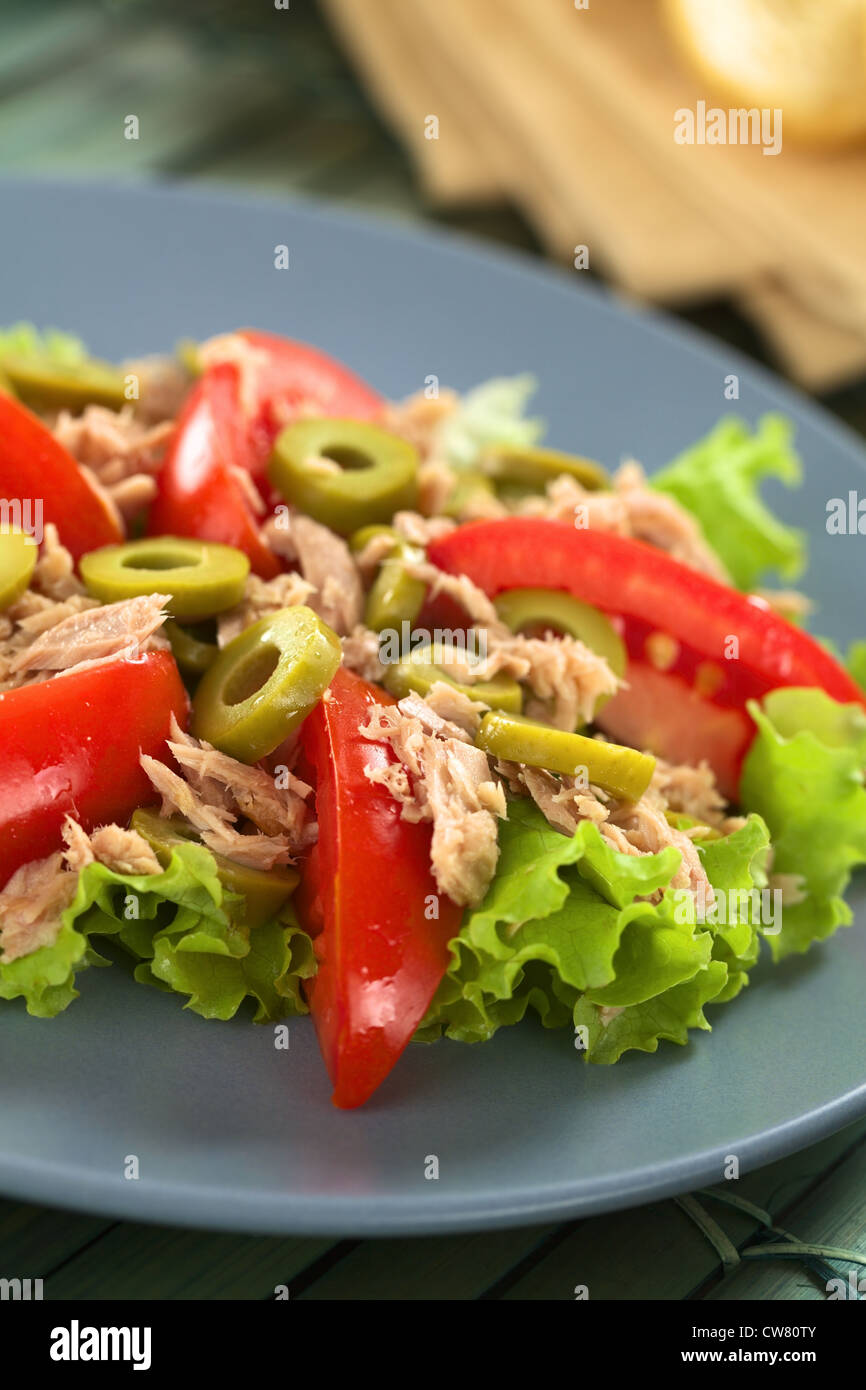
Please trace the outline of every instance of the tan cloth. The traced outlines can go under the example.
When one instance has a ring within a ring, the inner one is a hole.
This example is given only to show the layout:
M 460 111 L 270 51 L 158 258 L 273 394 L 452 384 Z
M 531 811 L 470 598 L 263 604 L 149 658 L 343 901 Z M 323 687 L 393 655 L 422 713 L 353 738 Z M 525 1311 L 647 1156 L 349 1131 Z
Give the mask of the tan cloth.
M 381 0 L 326 0 L 326 7 L 377 103 L 406 141 L 431 199 L 444 203 L 510 198 L 522 211 L 556 259 L 572 265 L 576 246 L 588 246 L 590 263 L 634 296 L 679 304 L 729 292 L 758 325 L 788 371 L 814 390 L 836 385 L 866 370 L 866 148 L 817 155 L 786 144 L 775 157 L 754 146 L 678 145 L 673 139 L 675 111 L 704 102 L 724 106 L 678 61 L 651 0 L 598 0 L 583 11 L 564 0 Z M 430 116 L 438 117 L 438 138 L 431 138 Z

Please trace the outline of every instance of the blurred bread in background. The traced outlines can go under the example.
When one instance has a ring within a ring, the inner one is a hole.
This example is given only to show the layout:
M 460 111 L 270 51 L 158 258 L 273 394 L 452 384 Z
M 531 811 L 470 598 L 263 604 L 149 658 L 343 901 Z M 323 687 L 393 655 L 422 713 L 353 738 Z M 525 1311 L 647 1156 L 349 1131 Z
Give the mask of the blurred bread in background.
M 860 0 L 717 0 L 663 0 L 668 26 L 683 56 L 723 101 L 736 105 L 783 108 L 785 137 L 807 144 L 840 144 L 866 138 L 866 5 Z
M 553 258 L 569 266 L 587 264 L 632 298 L 685 307 L 727 295 L 750 317 L 783 367 L 805 386 L 822 391 L 853 380 L 866 370 L 866 0 L 592 0 L 587 9 L 567 0 L 326 0 L 323 6 L 372 98 L 410 153 L 430 202 L 442 206 L 510 201 L 521 211 Z M 752 135 L 723 143 L 705 138 L 699 121 L 728 108 L 756 109 Z M 675 137 L 678 113 L 694 113 L 698 132 L 691 141 Z M 772 147 L 760 135 L 773 125 L 776 109 L 783 113 Z

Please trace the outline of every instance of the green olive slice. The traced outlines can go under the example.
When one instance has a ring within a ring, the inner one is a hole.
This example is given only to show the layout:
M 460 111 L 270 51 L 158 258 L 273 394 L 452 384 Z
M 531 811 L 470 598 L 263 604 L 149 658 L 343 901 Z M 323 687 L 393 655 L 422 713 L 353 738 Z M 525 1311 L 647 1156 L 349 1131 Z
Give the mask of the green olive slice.
M 226 890 L 244 896 L 244 905 L 239 911 L 242 922 L 251 928 L 264 925 L 276 916 L 294 891 L 299 880 L 299 873 L 291 867 L 275 867 L 266 871 L 239 864 L 210 850 L 213 854 L 220 880 Z M 132 816 L 131 825 L 150 845 L 163 867 L 167 867 L 173 848 L 198 841 L 194 828 L 181 815 L 163 819 L 155 809 L 141 807 Z
M 109 603 L 158 591 L 170 596 L 169 610 L 176 619 L 194 622 L 213 616 L 236 605 L 242 597 L 250 566 L 248 557 L 233 547 L 197 539 L 160 536 L 100 548 L 84 556 L 80 563 L 81 576 L 89 592 L 103 602 Z
M 201 355 L 200 344 L 193 339 L 183 338 L 176 344 L 175 355 L 178 361 L 190 377 L 195 378 L 202 374 L 203 366 Z
M 493 710 L 484 716 L 476 741 L 477 746 L 493 756 L 509 761 L 542 768 L 565 775 L 584 776 L 589 784 L 595 784 L 622 801 L 638 801 L 648 787 L 655 767 L 655 758 L 629 747 L 605 742 L 574 733 L 551 728 L 526 718 Z
M 29 586 L 37 560 L 38 548 L 33 538 L 22 531 L 12 529 L 4 530 L 0 531 L 0 611 L 4 610 L 16 602 L 25 592 Z
M 223 648 L 201 680 L 193 702 L 192 732 L 234 758 L 251 765 L 272 752 L 307 716 L 318 703 L 343 659 L 339 637 L 309 607 L 297 606 L 274 613 L 247 628 Z
M 490 478 L 479 470 L 466 470 L 459 473 L 454 487 L 447 499 L 442 510 L 445 516 L 458 519 L 473 506 L 496 497 L 496 492 Z
M 356 554 L 364 550 L 371 541 L 381 536 L 387 536 L 395 542 L 400 539 L 400 534 L 394 527 L 382 524 L 373 524 L 362 526 L 351 534 L 348 539 L 349 549 Z
M 413 692 L 425 697 L 435 682 L 442 681 L 472 700 L 484 703 L 495 709 L 507 710 L 517 714 L 522 708 L 523 695 L 519 683 L 511 677 L 498 675 L 489 680 L 463 684 L 450 676 L 439 662 L 447 662 L 448 652 L 445 645 L 429 643 L 412 649 L 401 661 L 385 662 L 386 646 L 381 648 L 385 674 L 383 680 L 386 689 L 397 698 L 403 698 Z
M 118 411 L 126 402 L 124 373 L 113 365 L 93 359 L 86 359 L 80 362 L 59 362 L 38 356 L 20 356 L 4 353 L 0 358 L 0 368 L 18 396 L 25 404 L 38 411 L 68 409 L 76 413 L 89 404 L 99 404 Z
M 176 662 L 181 671 L 191 676 L 200 676 L 212 665 L 219 652 L 217 642 L 191 628 L 182 627 L 171 619 L 165 622 L 163 630 L 171 645 Z
M 418 617 L 426 597 L 427 584 L 408 573 L 408 562 L 424 559 L 422 548 L 409 543 L 394 528 L 380 524 L 363 526 L 349 537 L 349 545 L 352 552 L 358 554 L 372 541 L 384 536 L 389 541 L 377 574 L 367 595 L 364 622 L 370 630 L 379 632 L 391 628 L 401 634 L 403 621 L 412 625 Z
M 413 508 L 417 500 L 418 452 L 409 442 L 369 423 L 342 419 L 306 419 L 292 424 L 278 436 L 269 465 L 269 478 L 283 499 L 344 536 L 370 524 L 388 522 L 396 510 Z
M 602 612 L 564 592 L 541 588 L 521 588 L 503 592 L 494 601 L 498 615 L 512 631 L 528 633 L 550 631 L 571 636 L 604 658 L 616 676 L 622 678 L 625 673 L 627 657 L 625 645 L 608 618 Z M 599 698 L 595 707 L 597 712 L 611 697 L 606 695 Z
M 586 458 L 547 448 L 504 445 L 490 445 L 484 452 L 480 461 L 483 472 L 499 482 L 519 485 L 532 489 L 542 488 L 550 481 L 564 474 L 571 477 L 585 488 L 593 491 L 609 487 L 609 475 L 600 464 Z
M 373 631 L 394 630 L 402 634 L 404 621 L 411 626 L 417 619 L 425 600 L 427 589 L 426 583 L 412 576 L 406 563 L 410 557 L 419 558 L 419 550 L 401 541 L 383 562 L 367 596 L 364 621 L 367 627 Z

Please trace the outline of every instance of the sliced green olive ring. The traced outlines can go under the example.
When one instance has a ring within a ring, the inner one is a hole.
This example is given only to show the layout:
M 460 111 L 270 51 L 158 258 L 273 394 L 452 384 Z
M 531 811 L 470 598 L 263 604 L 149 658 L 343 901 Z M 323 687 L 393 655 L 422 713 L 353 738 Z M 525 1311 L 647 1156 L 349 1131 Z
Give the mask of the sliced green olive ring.
M 338 419 L 307 419 L 292 424 L 278 436 L 269 466 L 269 478 L 282 497 L 315 519 L 343 535 L 349 535 L 360 527 L 389 521 L 396 510 L 413 508 L 417 500 L 417 472 L 419 459 L 417 451 L 410 443 L 369 423 Z
M 483 471 L 498 482 L 518 484 L 531 489 L 543 488 L 546 483 L 564 474 L 571 477 L 585 488 L 593 491 L 609 487 L 609 476 L 603 467 L 592 460 L 547 448 L 494 445 L 485 450 L 480 461 Z
M 290 867 L 275 867 L 267 871 L 241 865 L 219 854 L 214 854 L 218 875 L 225 890 L 244 896 L 244 905 L 240 910 L 243 924 L 252 928 L 266 924 L 274 918 L 297 887 L 300 874 Z M 132 815 L 131 825 L 150 845 L 163 867 L 167 867 L 173 848 L 197 842 L 196 830 L 182 817 L 163 818 L 155 809 L 141 808 Z
M 500 675 L 486 681 L 463 684 L 446 673 L 439 661 L 447 661 L 447 648 L 437 644 L 429 644 L 413 649 L 404 659 L 391 663 L 385 663 L 383 683 L 390 693 L 400 699 L 413 692 L 425 697 L 435 682 L 442 681 L 472 700 L 486 704 L 495 709 L 507 710 L 517 714 L 522 708 L 523 695 L 519 683 L 512 678 Z M 380 651 L 387 655 L 387 647 L 383 646 Z
M 188 538 L 156 537 L 101 548 L 84 556 L 80 564 L 82 578 L 89 592 L 102 601 L 108 603 L 156 592 L 170 595 L 169 609 L 173 617 L 188 622 L 201 621 L 236 605 L 241 599 L 250 567 L 249 559 L 240 551 L 225 545 Z
M 307 716 L 318 703 L 343 659 L 339 637 L 309 607 L 298 606 L 282 610 L 250 626 L 224 647 L 201 680 L 193 702 L 192 733 L 240 761 L 251 765 L 272 752 Z
M 362 552 L 371 541 L 381 536 L 386 536 L 396 542 L 400 539 L 400 535 L 394 527 L 382 524 L 372 524 L 361 527 L 350 535 L 348 543 L 351 551 L 356 554 Z
M 179 668 L 185 673 L 192 676 L 200 676 L 212 665 L 220 650 L 215 641 L 207 640 L 191 629 L 182 627 L 172 620 L 168 620 L 164 625 L 164 632 L 171 645 L 174 656 Z
M 522 588 L 507 591 L 496 597 L 495 606 L 499 617 L 515 632 L 552 630 L 575 638 L 605 659 L 613 672 L 620 678 L 624 676 L 627 657 L 625 645 L 608 618 L 602 612 L 564 592 L 540 588 Z M 596 712 L 606 703 L 610 696 L 601 696 L 596 704 Z
M 525 718 L 492 710 L 483 717 L 476 744 L 489 754 L 505 760 L 537 767 L 561 774 L 585 778 L 588 784 L 598 785 L 621 801 L 638 801 L 648 787 L 655 767 L 655 759 L 632 748 L 604 742 L 575 733 L 554 729 Z
M 378 573 L 371 586 L 367 596 L 364 621 L 368 628 L 377 632 L 392 628 L 402 633 L 402 622 L 414 623 L 424 603 L 427 587 L 424 582 L 412 577 L 407 571 L 408 561 L 423 559 L 423 550 L 407 541 L 392 527 L 379 524 L 363 526 L 349 537 L 349 547 L 353 553 L 359 554 L 373 541 L 384 536 L 390 544 L 383 548 L 384 554 Z
M 37 560 L 38 548 L 33 538 L 20 530 L 6 529 L 0 531 L 0 611 L 4 610 L 16 602 L 25 592 L 29 586 Z
M 125 376 L 119 368 L 96 360 L 85 360 L 79 363 L 63 363 L 39 358 L 3 354 L 0 358 L 0 369 L 20 399 L 33 409 L 46 411 L 64 409 L 79 411 L 89 404 L 98 404 L 118 411 L 125 403 Z

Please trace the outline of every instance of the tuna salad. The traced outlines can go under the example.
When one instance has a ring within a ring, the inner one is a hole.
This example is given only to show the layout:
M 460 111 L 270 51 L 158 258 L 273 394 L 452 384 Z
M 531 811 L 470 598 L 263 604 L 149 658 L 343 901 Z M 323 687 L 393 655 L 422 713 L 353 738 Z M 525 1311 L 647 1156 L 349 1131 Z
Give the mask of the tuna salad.
M 543 423 L 527 413 L 532 378 L 495 379 L 462 394 L 437 384 L 395 403 L 322 350 L 261 331 L 240 330 L 120 367 L 94 359 L 75 337 L 22 325 L 0 332 L 0 1000 L 45 1020 L 70 1007 L 88 965 L 112 965 L 211 1021 L 247 1016 L 262 1024 L 311 1013 L 337 1107 L 367 1102 L 411 1041 L 481 1042 L 530 1015 L 596 1064 L 686 1039 L 745 987 L 762 950 L 782 961 L 852 921 L 843 893 L 866 854 L 866 643 L 854 642 L 847 658 L 806 631 L 811 604 L 793 585 L 806 567 L 806 538 L 772 514 L 760 493 L 766 476 L 794 486 L 802 471 L 786 420 L 725 418 L 650 477 L 633 458 L 608 467 L 543 442 Z

